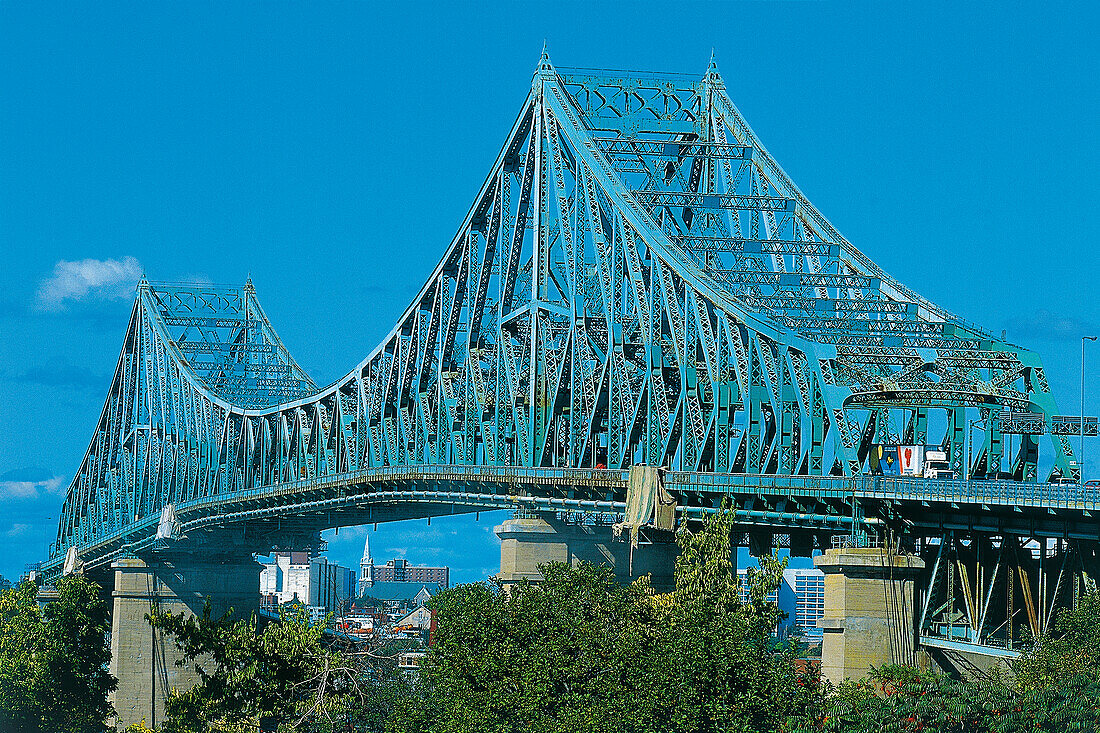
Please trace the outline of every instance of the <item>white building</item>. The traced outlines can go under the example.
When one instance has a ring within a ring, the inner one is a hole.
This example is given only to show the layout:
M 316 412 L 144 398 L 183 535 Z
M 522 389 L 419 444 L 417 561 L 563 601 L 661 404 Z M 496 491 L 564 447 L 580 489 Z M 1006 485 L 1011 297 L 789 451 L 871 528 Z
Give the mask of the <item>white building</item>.
M 817 621 L 824 615 L 824 574 L 816 568 L 786 568 L 783 573 L 783 579 L 778 590 L 769 593 L 767 600 L 776 603 L 787 616 L 779 630 L 786 634 L 794 627 L 798 627 L 801 637 L 808 642 L 821 641 L 823 631 L 817 627 Z M 741 583 L 740 596 L 743 603 L 749 603 L 747 568 L 739 568 L 737 572 Z
M 748 573 L 748 568 L 738 568 L 737 572 L 739 583 L 739 593 L 740 599 L 743 604 L 747 604 L 751 601 L 749 588 Z M 772 591 L 767 595 L 766 600 L 778 604 L 779 600 L 777 591 Z
M 307 552 L 277 552 L 264 562 L 260 575 L 260 594 L 266 605 L 279 605 L 296 600 L 305 605 L 325 608 L 329 612 L 338 612 L 346 601 L 350 600 L 355 589 L 355 572 L 330 562 L 324 557 L 311 558 Z
M 780 608 L 789 615 L 784 624 L 788 627 L 794 626 L 799 628 L 803 639 L 809 642 L 821 641 L 823 630 L 817 627 L 817 621 L 824 616 L 824 602 L 825 584 L 824 573 L 816 568 L 784 569 L 783 583 L 780 589 L 779 600 Z
M 406 629 L 429 630 L 431 623 L 431 611 L 424 607 L 419 607 L 394 622 L 392 626 L 396 629 L 402 628 Z

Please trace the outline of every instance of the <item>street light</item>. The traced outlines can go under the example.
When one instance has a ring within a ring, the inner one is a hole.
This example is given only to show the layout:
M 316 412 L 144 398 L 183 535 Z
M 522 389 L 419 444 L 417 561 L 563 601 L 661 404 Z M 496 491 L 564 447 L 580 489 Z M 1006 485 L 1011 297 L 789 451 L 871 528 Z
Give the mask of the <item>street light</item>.
M 1080 468 L 1080 483 L 1083 485 L 1085 481 L 1084 434 L 1085 434 L 1084 421 L 1085 407 L 1084 409 L 1085 381 L 1085 341 L 1097 341 L 1098 336 L 1081 336 L 1081 393 L 1080 430 L 1080 454 L 1079 458 Z

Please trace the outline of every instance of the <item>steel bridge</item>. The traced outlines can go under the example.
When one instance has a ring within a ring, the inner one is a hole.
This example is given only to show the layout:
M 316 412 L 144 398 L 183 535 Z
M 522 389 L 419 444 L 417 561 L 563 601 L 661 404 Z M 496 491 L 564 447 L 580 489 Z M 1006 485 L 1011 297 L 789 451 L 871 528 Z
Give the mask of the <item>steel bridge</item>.
M 1095 490 L 1044 482 L 1039 459 L 1059 477 L 1080 477 L 1067 437 L 1082 429 L 1082 420 L 1059 415 L 1039 356 L 960 319 L 896 281 L 844 238 L 797 188 L 734 107 L 713 59 L 704 77 L 556 68 L 544 53 L 511 131 L 438 265 L 383 342 L 343 378 L 319 388 L 294 361 L 261 308 L 253 288 L 140 283 L 109 394 L 85 457 L 69 488 L 46 573 L 58 573 L 71 548 L 89 569 L 188 539 L 213 545 L 228 536 L 257 551 L 315 540 L 320 528 L 497 508 L 621 512 L 631 465 L 666 466 L 665 483 L 686 519 L 730 502 L 746 541 L 788 545 L 798 553 L 829 546 L 832 536 L 878 536 L 927 557 L 920 631 L 932 643 L 1012 649 L 1023 627 L 1038 631 L 1095 576 L 1100 502 Z M 871 448 L 885 443 L 941 446 L 958 481 L 867 475 Z

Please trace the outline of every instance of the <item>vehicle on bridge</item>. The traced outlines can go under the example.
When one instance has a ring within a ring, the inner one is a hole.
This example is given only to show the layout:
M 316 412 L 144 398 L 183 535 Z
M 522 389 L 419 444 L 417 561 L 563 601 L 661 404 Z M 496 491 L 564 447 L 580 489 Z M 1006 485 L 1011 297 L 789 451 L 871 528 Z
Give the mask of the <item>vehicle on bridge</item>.
M 942 451 L 925 451 L 923 471 L 922 475 L 926 478 L 944 480 L 951 480 L 956 477 L 954 471 L 951 470 L 949 460 L 946 452 Z

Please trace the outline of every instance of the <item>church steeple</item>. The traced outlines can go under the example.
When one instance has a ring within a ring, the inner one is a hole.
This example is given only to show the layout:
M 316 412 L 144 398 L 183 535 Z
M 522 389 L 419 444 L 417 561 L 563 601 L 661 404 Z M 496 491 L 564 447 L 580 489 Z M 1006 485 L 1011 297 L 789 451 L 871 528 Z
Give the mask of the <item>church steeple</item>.
M 374 583 L 373 576 L 374 565 L 369 546 L 369 535 L 365 538 L 363 556 L 360 563 L 360 571 L 358 583 L 358 595 L 361 596 L 365 595 L 368 588 L 372 587 Z

